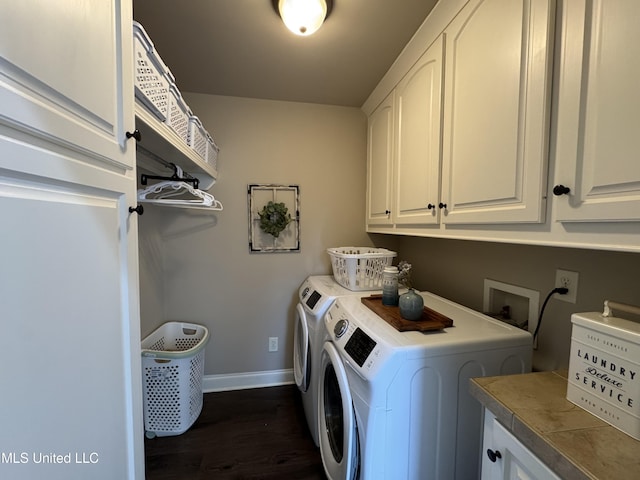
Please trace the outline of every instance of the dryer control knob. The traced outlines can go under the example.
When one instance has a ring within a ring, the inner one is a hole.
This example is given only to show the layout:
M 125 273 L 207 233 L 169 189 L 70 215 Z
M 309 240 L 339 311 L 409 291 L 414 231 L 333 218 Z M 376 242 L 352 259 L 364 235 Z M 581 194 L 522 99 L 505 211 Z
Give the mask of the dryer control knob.
M 310 287 L 305 287 L 303 290 L 302 294 L 302 298 L 305 298 L 307 295 L 310 289 L 308 288 Z
M 339 338 L 345 334 L 348 328 L 348 320 L 344 319 L 340 319 L 336 324 L 334 327 L 334 333 L 337 339 L 338 338 Z

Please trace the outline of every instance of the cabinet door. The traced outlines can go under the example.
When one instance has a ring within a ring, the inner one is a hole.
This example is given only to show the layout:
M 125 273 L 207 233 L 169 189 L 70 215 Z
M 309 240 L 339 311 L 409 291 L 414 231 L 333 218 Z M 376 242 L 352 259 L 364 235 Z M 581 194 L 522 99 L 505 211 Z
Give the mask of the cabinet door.
M 133 111 L 133 60 L 130 22 L 121 22 L 122 15 L 131 17 L 131 0 L 104 0 L 97 2 L 54 2 L 43 0 L 22 0 L 18 2 L 3 2 L 0 17 L 0 42 L 1 68 L 5 75 L 0 80 L 0 121 L 17 126 L 28 133 L 80 153 L 90 151 L 92 159 L 110 169 L 132 170 L 135 162 L 135 149 L 125 149 L 125 130 L 134 128 Z
M 572 192 L 555 200 L 557 219 L 568 221 L 617 221 L 640 220 L 640 162 L 638 158 L 638 135 L 640 131 L 640 96 L 638 92 L 638 79 L 640 75 L 640 31 L 637 26 L 640 15 L 640 3 L 635 0 L 621 0 L 613 2 L 603 0 L 585 1 L 581 0 L 565 3 L 562 26 L 563 30 L 559 96 L 558 133 L 555 184 L 569 187 Z
M 393 91 L 369 118 L 368 123 L 367 181 L 367 225 L 388 225 L 392 224 L 391 215 L 391 193 L 392 171 L 393 137 L 393 104 L 394 96 Z
M 396 88 L 396 128 L 395 179 L 393 216 L 395 225 L 413 225 L 434 224 L 438 222 L 439 212 L 436 206 L 439 201 L 441 146 L 441 97 L 443 41 L 440 36 L 402 80 Z
M 137 246 L 137 215 L 127 209 L 136 204 L 135 144 L 124 142 L 123 128 L 134 126 L 132 77 L 131 6 L 130 1 L 64 2 L 26 0 L 3 3 L 0 27 L 0 209 L 2 238 L 0 288 L 0 328 L 4 342 L 0 351 L 2 395 L 0 449 L 5 461 L 0 468 L 3 478 L 22 479 L 144 479 Z
M 560 478 L 531 452 L 525 447 L 509 432 L 500 424 L 490 412 L 485 411 L 485 418 L 483 442 L 482 479 L 487 480 L 501 479 L 506 480 L 560 480 Z M 495 454 L 494 461 L 489 459 L 488 450 Z
M 445 94 L 443 148 L 443 202 L 447 205 L 443 224 L 544 222 L 547 165 L 554 0 L 471 0 L 446 29 Z

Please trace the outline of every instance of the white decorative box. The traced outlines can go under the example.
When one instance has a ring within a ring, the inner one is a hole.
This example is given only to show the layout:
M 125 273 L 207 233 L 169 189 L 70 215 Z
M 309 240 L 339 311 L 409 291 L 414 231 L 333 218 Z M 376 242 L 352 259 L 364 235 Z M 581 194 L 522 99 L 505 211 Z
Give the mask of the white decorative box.
M 577 313 L 572 315 L 572 332 L 567 395 L 568 400 L 636 439 L 640 440 L 640 323 L 616 317 L 607 317 L 597 312 Z

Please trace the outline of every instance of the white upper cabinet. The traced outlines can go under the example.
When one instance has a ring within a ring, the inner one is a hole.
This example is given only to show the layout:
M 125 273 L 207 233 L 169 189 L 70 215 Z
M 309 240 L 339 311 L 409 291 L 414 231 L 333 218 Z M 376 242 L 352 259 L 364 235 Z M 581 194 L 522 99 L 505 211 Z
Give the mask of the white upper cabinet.
M 392 210 L 392 216 L 396 225 L 415 225 L 436 224 L 439 219 L 439 200 L 441 149 L 441 116 L 443 39 L 439 37 L 407 74 L 395 89 L 396 99 L 394 172 L 395 170 L 394 195 L 395 201 Z
M 394 96 L 392 92 L 378 107 L 370 116 L 368 120 L 367 182 L 367 197 L 366 201 L 367 217 L 367 225 L 388 225 L 392 224 L 391 213 L 391 202 L 393 139 Z
M 546 188 L 554 15 L 554 0 L 471 0 L 446 29 L 445 99 L 444 103 L 442 201 L 446 206 L 442 222 L 448 224 L 537 223 L 544 221 Z
M 555 191 L 556 218 L 561 221 L 640 221 L 640 162 L 638 158 L 640 127 L 640 96 L 639 90 L 640 66 L 640 29 L 637 22 L 640 17 L 640 4 L 637 0 L 593 1 L 576 0 L 565 3 L 562 30 L 561 68 L 559 77 L 558 124 L 556 170 L 554 185 L 567 187 L 570 192 Z
M 120 13 L 120 2 L 112 1 L 86 2 L 56 2 L 37 0 L 22 0 L 18 2 L 3 2 L 0 24 L 0 49 L 2 68 L 6 75 L 1 79 L 0 100 L 2 121 L 34 135 L 79 152 L 91 151 L 94 161 L 131 171 L 135 162 L 135 146 L 127 147 L 126 130 L 134 130 L 133 109 L 133 84 L 131 40 L 120 40 L 132 34 L 132 26 L 113 21 Z

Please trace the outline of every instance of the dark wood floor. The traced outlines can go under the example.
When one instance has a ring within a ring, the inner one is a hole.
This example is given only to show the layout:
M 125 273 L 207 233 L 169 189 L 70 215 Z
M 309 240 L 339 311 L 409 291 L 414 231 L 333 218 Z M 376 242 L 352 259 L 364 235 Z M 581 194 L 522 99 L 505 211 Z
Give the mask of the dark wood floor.
M 325 480 L 319 449 L 314 444 L 307 427 L 299 393 L 295 385 L 204 394 L 203 411 L 192 427 L 182 435 L 149 439 L 145 440 L 147 480 L 260 479 Z

